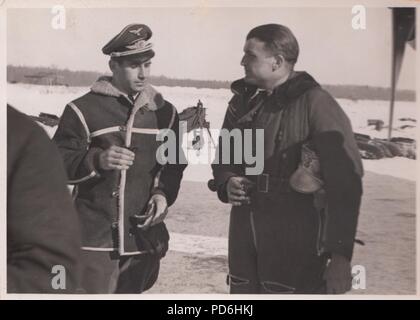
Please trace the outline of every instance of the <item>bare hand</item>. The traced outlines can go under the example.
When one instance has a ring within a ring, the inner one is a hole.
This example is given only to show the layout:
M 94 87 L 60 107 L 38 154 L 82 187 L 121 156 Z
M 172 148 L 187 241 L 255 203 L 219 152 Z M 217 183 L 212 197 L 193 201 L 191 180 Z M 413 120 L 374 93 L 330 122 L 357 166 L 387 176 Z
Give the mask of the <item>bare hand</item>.
M 331 260 L 326 269 L 324 275 L 324 279 L 326 280 L 327 288 L 327 294 L 342 294 L 346 292 L 351 290 L 352 285 L 352 281 L 351 266 L 350 261 L 346 257 L 337 254 L 333 254 Z
M 246 194 L 249 187 L 253 185 L 253 182 L 244 177 L 231 177 L 227 183 L 226 189 L 229 203 L 230 203 L 234 206 L 240 206 L 244 204 L 250 204 L 250 197 Z
M 99 156 L 99 165 L 101 169 L 106 170 L 127 170 L 133 163 L 135 156 L 133 152 L 125 148 L 120 147 L 116 146 L 112 146 L 106 150 L 102 151 Z
M 146 219 L 143 225 L 138 225 L 138 227 L 145 230 L 152 226 L 164 221 L 168 211 L 167 201 L 164 195 L 158 194 L 154 194 L 149 201 L 147 210 L 145 216 Z

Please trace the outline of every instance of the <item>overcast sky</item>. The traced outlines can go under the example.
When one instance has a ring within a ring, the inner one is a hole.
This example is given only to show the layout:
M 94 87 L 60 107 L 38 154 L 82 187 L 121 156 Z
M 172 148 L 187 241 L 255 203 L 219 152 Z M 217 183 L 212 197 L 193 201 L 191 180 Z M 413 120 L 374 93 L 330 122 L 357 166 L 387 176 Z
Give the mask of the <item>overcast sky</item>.
M 38 66 L 54 66 L 76 70 L 108 71 L 108 57 L 102 54 L 101 48 L 107 42 L 127 24 L 136 22 L 148 24 L 154 33 L 151 41 L 154 45 L 156 56 L 153 60 L 152 74 L 180 78 L 230 80 L 242 77 L 244 72 L 239 64 L 246 34 L 254 26 L 267 23 L 279 23 L 288 26 L 294 33 L 300 43 L 301 53 L 295 69 L 308 71 L 322 84 L 352 84 L 388 87 L 390 83 L 391 45 L 391 10 L 384 8 L 367 8 L 366 30 L 353 30 L 351 26 L 352 13 L 350 8 L 168 8 L 93 9 L 66 9 L 66 28 L 62 30 L 54 30 L 51 26 L 52 13 L 50 9 L 9 9 L 7 17 L 8 36 L 7 51 L 8 64 Z M 399 89 L 415 89 L 415 51 L 407 45 L 403 67 L 399 82 Z

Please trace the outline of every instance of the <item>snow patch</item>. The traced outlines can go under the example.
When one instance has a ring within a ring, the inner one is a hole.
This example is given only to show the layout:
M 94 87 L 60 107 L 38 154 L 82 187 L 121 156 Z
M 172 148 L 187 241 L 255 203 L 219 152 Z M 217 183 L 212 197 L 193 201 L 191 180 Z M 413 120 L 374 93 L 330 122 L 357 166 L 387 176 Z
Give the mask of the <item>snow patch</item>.
M 42 86 L 26 84 L 8 84 L 7 88 L 8 102 L 17 109 L 27 114 L 36 116 L 43 112 L 61 116 L 66 104 L 89 91 L 89 87 Z M 166 100 L 170 101 L 180 112 L 187 107 L 195 106 L 199 99 L 203 102 L 211 128 L 220 129 L 228 103 L 232 95 L 231 91 L 227 89 L 217 89 L 174 87 L 155 87 L 162 93 Z M 373 126 L 367 126 L 368 119 L 375 119 L 382 120 L 387 126 L 389 114 L 389 102 L 380 100 L 358 100 L 336 99 L 351 121 L 354 132 L 365 134 L 378 138 L 386 138 L 388 133 L 387 128 L 377 132 Z M 415 181 L 416 177 L 416 161 L 409 159 L 399 157 L 376 160 L 363 160 L 365 170 L 377 173 Z M 415 102 L 396 101 L 395 106 L 395 119 L 393 133 L 393 137 L 403 137 L 416 139 L 416 121 L 402 121 L 398 119 L 405 118 L 416 119 L 417 110 Z M 184 179 L 191 181 L 207 181 L 212 177 L 210 165 L 189 165 L 185 172 Z M 51 138 L 56 129 L 41 124 Z M 411 125 L 415 127 L 401 128 L 405 125 Z

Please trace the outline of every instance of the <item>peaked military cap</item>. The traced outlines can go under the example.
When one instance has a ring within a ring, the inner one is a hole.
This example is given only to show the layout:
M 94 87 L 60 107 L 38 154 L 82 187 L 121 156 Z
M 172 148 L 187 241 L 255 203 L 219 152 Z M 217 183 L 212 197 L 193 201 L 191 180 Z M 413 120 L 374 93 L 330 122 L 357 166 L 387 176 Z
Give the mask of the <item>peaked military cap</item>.
M 147 25 L 141 24 L 131 24 L 127 26 L 119 33 L 113 38 L 102 48 L 102 52 L 107 55 L 110 55 L 112 58 L 136 55 L 149 59 L 153 57 L 155 53 L 152 49 L 153 46 L 152 43 L 148 42 L 152 35 L 152 31 Z

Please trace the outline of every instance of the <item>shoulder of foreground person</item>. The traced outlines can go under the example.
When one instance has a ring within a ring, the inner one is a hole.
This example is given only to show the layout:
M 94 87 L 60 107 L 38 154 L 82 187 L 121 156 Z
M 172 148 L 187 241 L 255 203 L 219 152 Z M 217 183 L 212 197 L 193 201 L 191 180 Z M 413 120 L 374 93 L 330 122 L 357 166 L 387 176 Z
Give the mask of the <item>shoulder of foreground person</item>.
M 75 290 L 79 276 L 78 261 L 80 250 L 80 230 L 77 215 L 72 203 L 69 191 L 66 186 L 66 176 L 61 158 L 56 147 L 50 140 L 44 130 L 26 116 L 8 107 L 8 174 L 7 197 L 7 263 L 8 293 L 69 293 Z M 64 268 L 65 288 L 56 290 L 52 285 L 54 266 L 60 266 Z

